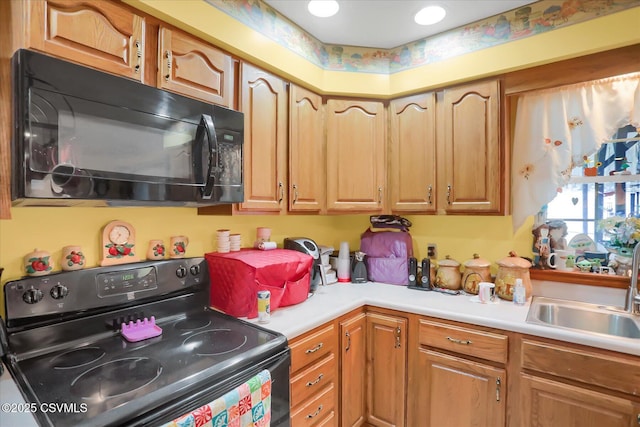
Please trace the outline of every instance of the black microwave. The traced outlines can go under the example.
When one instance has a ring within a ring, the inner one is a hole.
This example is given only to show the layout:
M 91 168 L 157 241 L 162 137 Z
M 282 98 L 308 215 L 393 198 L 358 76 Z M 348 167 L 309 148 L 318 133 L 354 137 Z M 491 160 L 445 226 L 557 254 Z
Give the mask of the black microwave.
M 243 202 L 243 140 L 244 118 L 241 112 L 203 102 L 28 50 L 17 50 L 12 60 L 15 124 L 12 143 L 12 198 L 14 206 L 45 205 L 80 206 L 200 206 Z

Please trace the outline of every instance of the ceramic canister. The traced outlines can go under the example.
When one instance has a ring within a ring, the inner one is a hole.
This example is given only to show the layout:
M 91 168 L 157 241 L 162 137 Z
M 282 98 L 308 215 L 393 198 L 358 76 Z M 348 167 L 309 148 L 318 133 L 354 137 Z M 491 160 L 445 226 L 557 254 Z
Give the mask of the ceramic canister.
M 62 248 L 62 255 L 61 266 L 62 270 L 66 271 L 70 271 L 77 270 L 84 268 L 85 264 L 85 257 L 80 246 L 66 246 Z
M 40 276 L 49 274 L 53 269 L 53 261 L 51 257 L 50 252 L 42 250 L 36 249 L 24 256 L 24 269 L 26 274 L 30 276 Z
M 447 255 L 444 260 L 438 261 L 438 267 L 435 282 L 436 286 L 448 289 L 457 290 L 461 288 L 461 282 L 460 263 Z
M 464 271 L 462 279 L 462 287 L 465 292 L 478 295 L 480 282 L 491 282 L 491 278 L 490 267 L 491 263 L 487 260 L 482 258 L 477 254 L 473 254 L 473 258 L 464 262 Z
M 509 256 L 498 261 L 498 270 L 495 281 L 496 289 L 496 293 L 500 298 L 508 300 L 513 300 L 513 290 L 516 278 L 521 278 L 526 290 L 526 295 L 531 295 L 532 288 L 530 278 L 529 270 L 532 265 L 530 261 L 520 257 L 512 251 Z

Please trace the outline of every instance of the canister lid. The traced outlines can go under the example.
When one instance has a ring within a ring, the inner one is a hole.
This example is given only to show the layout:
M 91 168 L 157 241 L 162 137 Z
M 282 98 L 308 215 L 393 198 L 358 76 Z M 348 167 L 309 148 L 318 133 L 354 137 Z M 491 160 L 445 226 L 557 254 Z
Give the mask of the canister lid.
M 474 252 L 473 257 L 473 258 L 468 260 L 464 262 L 464 266 L 468 268 L 469 267 L 489 267 L 492 263 L 486 259 L 480 258 L 479 254 L 475 253 Z
M 446 255 L 444 260 L 439 260 L 438 263 L 438 267 L 459 267 L 460 265 L 461 264 L 457 261 L 451 258 L 450 255 Z
M 521 257 L 519 257 L 515 251 L 510 251 L 509 256 L 497 261 L 497 264 L 502 267 L 513 267 L 517 268 L 528 269 L 532 266 L 531 262 Z

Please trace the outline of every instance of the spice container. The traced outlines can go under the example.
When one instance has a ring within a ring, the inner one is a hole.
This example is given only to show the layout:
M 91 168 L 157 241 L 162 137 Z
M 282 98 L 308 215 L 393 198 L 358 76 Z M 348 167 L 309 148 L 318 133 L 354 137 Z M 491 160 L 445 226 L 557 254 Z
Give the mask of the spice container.
M 488 260 L 480 258 L 479 254 L 473 254 L 473 258 L 464 262 L 464 267 L 465 267 L 462 279 L 462 287 L 465 292 L 473 294 L 478 294 L 479 290 L 479 282 L 491 282 L 490 265 L 491 264 Z

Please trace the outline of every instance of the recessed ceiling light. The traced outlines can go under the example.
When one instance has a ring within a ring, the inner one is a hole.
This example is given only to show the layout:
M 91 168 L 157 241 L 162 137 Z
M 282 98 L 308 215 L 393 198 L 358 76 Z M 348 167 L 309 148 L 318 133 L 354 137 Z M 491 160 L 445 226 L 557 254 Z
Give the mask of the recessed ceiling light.
M 429 6 L 424 8 L 417 12 L 414 18 L 415 22 L 420 25 L 432 25 L 437 23 L 443 20 L 446 14 L 445 9 L 439 6 Z
M 308 9 L 311 14 L 318 17 L 329 17 L 335 15 L 339 9 L 339 5 L 337 1 L 333 0 L 311 0 L 308 4 Z

